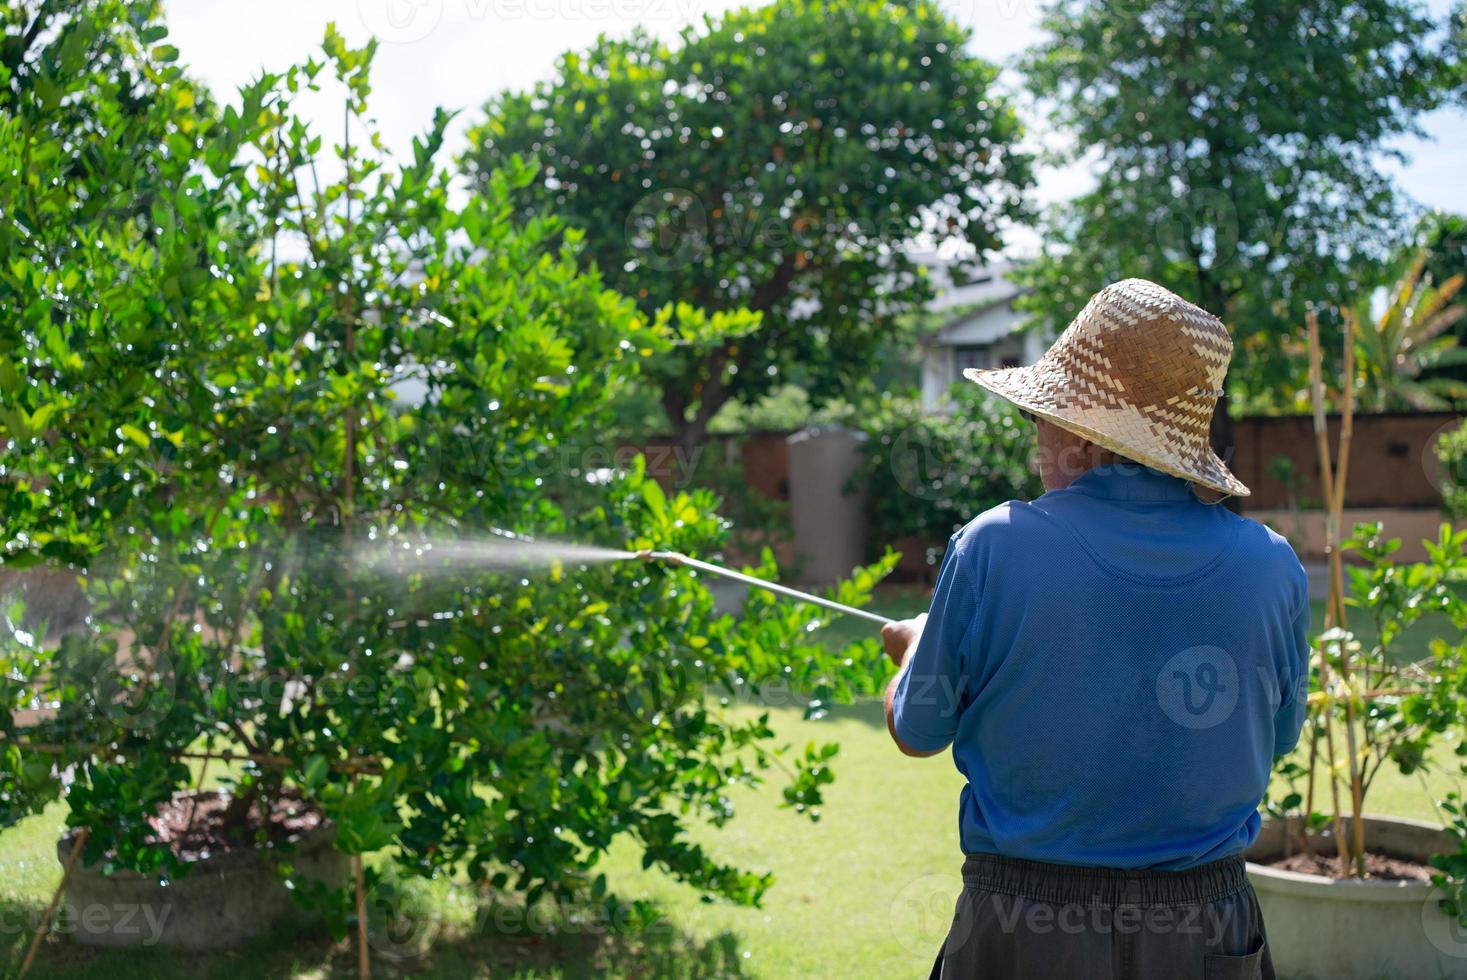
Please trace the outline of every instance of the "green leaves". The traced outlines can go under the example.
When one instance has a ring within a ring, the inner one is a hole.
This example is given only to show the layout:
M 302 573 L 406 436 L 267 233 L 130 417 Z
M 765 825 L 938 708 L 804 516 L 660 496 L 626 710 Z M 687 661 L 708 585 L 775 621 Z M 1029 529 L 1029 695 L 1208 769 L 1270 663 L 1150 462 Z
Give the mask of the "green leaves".
M 1440 469 L 1443 500 L 1444 507 L 1448 514 L 1458 518 L 1467 517 L 1467 420 L 1454 429 L 1443 434 L 1437 440 L 1434 452 Z
M 781 806 L 793 809 L 808 816 L 812 822 L 818 822 L 820 818 L 818 807 L 823 801 L 821 788 L 833 782 L 833 775 L 827 763 L 838 754 L 839 746 L 830 742 L 819 747 L 812 741 L 806 746 L 794 781 L 784 789 L 784 801 Z
M 145 5 L 101 3 L 77 73 L 55 79 L 27 59 L 0 98 L 0 184 L 11 220 L 0 225 L 0 330 L 8 331 L 0 366 L 0 423 L 9 442 L 0 496 L 7 570 L 29 562 L 76 563 L 88 614 L 68 624 L 59 646 L 34 641 L 43 624 L 27 622 L 0 647 L 0 720 L 32 702 L 58 706 L 25 735 L 60 747 L 59 756 L 17 749 L 0 760 L 0 822 L 18 820 L 63 792 L 51 769 L 76 773 L 65 793 L 73 824 L 93 827 L 92 850 L 115 866 L 170 876 L 183 871 L 148 819 L 195 780 L 185 755 L 224 751 L 253 758 L 223 767 L 239 799 L 269 801 L 298 792 L 336 824 L 338 847 L 351 854 L 387 851 L 405 874 L 460 874 L 547 898 L 593 888 L 591 870 L 615 838 L 631 836 L 654 863 L 711 894 L 754 903 L 769 878 L 723 865 L 685 840 L 691 823 L 730 820 L 729 784 L 758 782 L 780 748 L 745 700 L 789 683 L 807 712 L 873 689 L 887 668 L 875 643 L 837 652 L 821 643 L 822 618 L 761 594 L 738 619 L 719 613 L 706 583 L 692 572 L 628 562 L 510 573 L 469 563 L 406 571 L 381 560 L 383 547 L 419 545 L 426 534 L 471 543 L 497 529 L 623 548 L 664 547 L 717 557 L 727 530 L 709 493 L 670 493 L 606 437 L 610 400 L 681 340 L 741 342 L 761 323 L 755 314 L 674 304 L 647 316 L 582 265 L 577 236 L 556 219 L 516 212 L 535 170 L 511 158 L 460 211 L 440 161 L 443 113 L 404 163 L 383 156 L 365 112 L 371 54 L 328 32 L 324 60 L 266 75 L 219 107 L 173 65 Z M 337 148 L 339 167 L 310 167 L 323 144 L 292 108 L 328 69 L 348 83 L 350 139 Z M 828 750 L 816 749 L 792 776 L 792 801 L 810 812 L 830 778 Z M 840 588 L 842 601 L 865 603 L 889 558 Z M 140 66 L 138 96 L 115 75 L 121 62 Z M 54 147 L 88 146 L 84 167 Z M 342 175 L 317 187 L 311 170 Z
M 146 449 L 150 447 L 150 440 L 146 433 L 132 425 L 125 423 L 118 427 L 118 433 L 121 437 L 130 441 L 141 448 Z
M 1440 903 L 1443 911 L 1457 919 L 1460 924 L 1467 928 L 1467 811 L 1459 794 L 1452 792 L 1436 805 L 1443 816 L 1443 824 L 1456 849 L 1450 853 L 1434 855 L 1429 859 L 1430 865 L 1440 873 L 1432 875 L 1432 883 L 1445 894 Z

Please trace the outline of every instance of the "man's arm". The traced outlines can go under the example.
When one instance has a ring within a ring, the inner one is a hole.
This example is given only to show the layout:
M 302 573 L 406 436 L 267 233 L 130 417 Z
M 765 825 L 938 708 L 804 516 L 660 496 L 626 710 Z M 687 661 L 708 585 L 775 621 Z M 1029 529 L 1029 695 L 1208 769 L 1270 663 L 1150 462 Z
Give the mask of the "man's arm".
M 881 628 L 883 645 L 888 655 L 898 667 L 897 673 L 886 687 L 884 698 L 886 723 L 891 737 L 901 752 L 909 757 L 924 758 L 940 754 L 943 750 L 921 751 L 907 745 L 897 734 L 894 713 L 894 701 L 897 689 L 911 661 L 927 617 L 925 613 L 913 619 L 888 623 Z

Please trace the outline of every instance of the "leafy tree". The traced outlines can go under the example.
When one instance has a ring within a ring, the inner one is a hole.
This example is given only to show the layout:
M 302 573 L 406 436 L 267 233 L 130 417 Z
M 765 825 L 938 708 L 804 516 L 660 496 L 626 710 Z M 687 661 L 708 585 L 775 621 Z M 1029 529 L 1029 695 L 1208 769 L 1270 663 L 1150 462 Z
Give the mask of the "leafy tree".
M 1407 259 L 1414 258 L 1416 250 L 1423 250 L 1428 254 L 1424 273 L 1435 282 L 1442 282 L 1454 275 L 1467 271 L 1467 215 L 1438 211 L 1432 211 L 1423 216 L 1417 223 L 1414 236 L 1415 244 Z
M 1377 167 L 1392 138 L 1417 131 L 1416 116 L 1440 102 L 1452 62 L 1435 23 L 1408 0 L 1160 0 L 1143 4 L 1053 0 L 1041 20 L 1050 36 L 1027 54 L 1024 66 L 1030 84 L 1050 107 L 1052 121 L 1073 138 L 1070 161 L 1094 155 L 1096 186 L 1050 215 L 1042 258 L 1019 273 L 1030 290 L 1028 307 L 1049 324 L 1064 324 L 1099 285 L 1130 275 L 1152 278 L 1224 318 L 1238 342 L 1230 391 L 1253 407 L 1291 399 L 1302 384 L 1303 360 L 1286 349 L 1309 301 L 1343 304 L 1357 295 L 1359 270 L 1386 257 L 1401 238 L 1402 210 L 1393 184 Z
M 886 396 L 863 411 L 859 424 L 866 433 L 863 464 L 854 477 L 869 491 L 874 537 L 889 542 L 915 537 L 929 546 L 939 546 L 975 515 L 1004 501 L 1036 497 L 1044 491 L 1029 461 L 1034 448 L 1033 427 L 1023 421 L 1017 410 L 984 394 L 976 386 L 965 383 L 954 388 L 955 409 L 949 414 L 934 415 L 921 409 L 920 399 Z
M 1385 306 L 1378 316 L 1372 316 L 1370 295 L 1361 299 L 1346 318 L 1355 331 L 1364 387 L 1361 398 L 1363 408 L 1374 411 L 1412 408 L 1426 410 L 1449 409 L 1456 401 L 1467 398 L 1467 383 L 1445 375 L 1427 373 L 1437 369 L 1459 366 L 1467 362 L 1467 352 L 1449 330 L 1467 315 L 1467 307 L 1453 303 L 1467 280 L 1467 274 L 1459 273 L 1434 286 L 1424 275 L 1429 254 L 1423 249 L 1391 288 Z
M 807 694 L 812 707 L 876 687 L 885 668 L 875 639 L 839 653 L 820 643 L 821 617 L 757 594 L 739 619 L 717 613 L 710 593 L 692 572 L 628 562 L 511 576 L 451 559 L 492 530 L 563 535 L 616 547 L 716 553 L 726 531 L 710 494 L 666 496 L 637 463 L 593 484 L 559 441 L 590 443 L 643 356 L 668 347 L 673 328 L 710 329 L 703 315 L 685 307 L 648 319 L 579 263 L 577 234 L 549 215 L 513 223 L 511 200 L 534 176 L 527 164 L 507 160 L 463 209 L 448 203 L 452 176 L 436 163 L 448 118 L 441 113 L 405 162 L 384 157 L 366 111 L 372 48 L 353 50 L 331 29 L 321 59 L 263 76 L 217 110 L 174 64 L 153 4 L 72 4 L 70 18 L 0 78 L 9 98 L 0 117 L 0 445 L 5 567 L 71 562 L 94 605 L 86 624 L 57 637 L 12 604 L 0 652 L 0 827 L 63 797 L 71 826 L 91 827 L 86 860 L 168 876 L 185 871 L 148 822 L 158 805 L 194 785 L 187 757 L 228 757 L 235 833 L 251 842 L 248 808 L 296 792 L 325 811 L 346 854 L 385 851 L 407 873 L 464 875 L 483 887 L 611 902 L 593 869 L 616 837 L 630 837 L 653 863 L 711 895 L 756 902 L 769 877 L 727 865 L 686 838 L 690 822 L 730 820 L 729 784 L 757 784 L 782 753 L 764 717 L 727 711 L 710 690 L 752 696 L 774 679 Z M 335 153 L 336 182 L 317 184 L 322 143 L 292 108 L 299 94 L 326 85 L 344 92 L 349 127 Z M 789 758 L 785 804 L 815 817 L 834 746 L 811 746 Z M 846 601 L 862 602 L 885 564 L 840 587 Z M 125 50 L 139 84 L 116 85 L 116 51 Z M 20 729 L 14 711 L 45 705 L 40 722 Z M 149 92 L 132 123 L 120 122 L 142 86 Z M 76 159 L 95 119 L 106 136 Z
M 927 0 L 778 0 L 767 6 L 733 12 L 703 29 L 688 28 L 673 47 L 638 32 L 625 40 L 602 39 L 587 52 L 564 56 L 552 81 L 491 99 L 462 164 L 477 183 L 517 154 L 538 159 L 541 173 L 519 202 L 522 215 L 554 212 L 586 234 L 585 258 L 647 313 L 679 300 L 713 311 L 748 309 L 761 318 L 733 331 L 684 332 L 676 349 L 649 369 L 667 417 L 685 448 L 700 443 L 719 408 L 735 399 L 746 402 L 792 379 L 809 389 L 816 403 L 862 386 L 879 344 L 902 313 L 927 299 L 930 289 L 899 247 L 919 231 L 994 249 L 1002 222 L 1024 214 L 1019 195 L 1030 182 L 1030 161 L 1015 148 L 1020 129 L 1010 104 L 993 90 L 997 68 L 964 52 L 969 37 Z

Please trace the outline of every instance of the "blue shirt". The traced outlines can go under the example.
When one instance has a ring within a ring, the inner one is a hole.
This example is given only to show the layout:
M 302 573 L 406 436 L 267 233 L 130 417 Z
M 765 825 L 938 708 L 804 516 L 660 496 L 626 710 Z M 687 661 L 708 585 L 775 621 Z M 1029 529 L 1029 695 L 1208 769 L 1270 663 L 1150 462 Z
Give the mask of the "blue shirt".
M 894 697 L 894 727 L 901 741 L 922 752 L 953 746 L 954 763 L 968 780 L 959 800 L 961 841 L 965 853 L 987 853 L 1067 865 L 1180 870 L 1239 853 L 1255 840 L 1273 757 L 1295 747 L 1306 704 L 1309 609 L 1305 572 L 1285 539 L 1257 523 L 1196 499 L 1184 481 L 1135 464 L 1090 469 L 1066 489 L 1049 492 L 1032 502 L 1007 502 L 980 515 L 949 541 L 925 628 Z

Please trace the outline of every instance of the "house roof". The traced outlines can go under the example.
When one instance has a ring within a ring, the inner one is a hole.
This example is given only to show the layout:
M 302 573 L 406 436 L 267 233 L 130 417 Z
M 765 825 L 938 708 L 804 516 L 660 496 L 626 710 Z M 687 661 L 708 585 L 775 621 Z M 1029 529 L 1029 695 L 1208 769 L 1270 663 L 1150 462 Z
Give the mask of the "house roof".
M 997 301 L 982 309 L 969 311 L 920 339 L 923 346 L 972 346 L 989 344 L 1005 338 L 1026 319 L 1026 315 L 1013 309 L 1011 302 Z
M 1002 259 L 982 265 L 966 263 L 940 257 L 934 252 L 912 254 L 912 260 L 925 267 L 937 290 L 937 296 L 928 308 L 934 312 L 952 311 L 939 327 L 921 337 L 921 344 L 928 346 L 973 345 L 991 343 L 1008 335 L 1025 317 L 1012 309 L 1012 301 L 1024 292 L 1007 277 L 1014 264 Z

